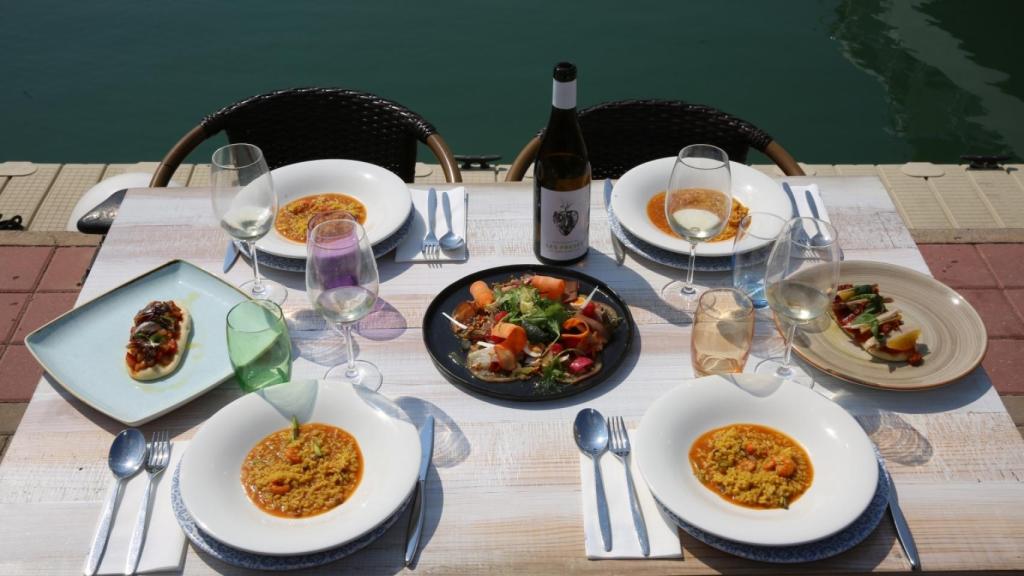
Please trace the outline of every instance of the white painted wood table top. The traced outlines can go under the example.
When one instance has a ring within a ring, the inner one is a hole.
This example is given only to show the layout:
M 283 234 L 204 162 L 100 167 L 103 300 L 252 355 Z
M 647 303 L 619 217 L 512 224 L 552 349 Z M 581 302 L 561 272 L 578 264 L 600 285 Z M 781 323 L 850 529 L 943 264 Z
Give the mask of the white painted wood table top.
M 505 264 L 532 263 L 532 187 L 527 184 L 470 185 L 469 261 L 430 268 L 421 264 L 395 264 L 389 255 L 380 262 L 383 283 L 379 294 L 391 307 L 361 323 L 356 340 L 360 356 L 376 363 L 384 373 L 383 390 L 420 422 L 428 412 L 438 419 L 434 464 L 429 475 L 428 508 L 423 549 L 417 572 L 431 574 L 559 573 L 563 572 L 661 574 L 900 571 L 908 569 L 888 517 L 863 544 L 837 558 L 804 566 L 772 566 L 733 558 L 683 536 L 683 561 L 587 561 L 584 556 L 577 454 L 571 435 L 571 419 L 585 405 L 636 423 L 652 401 L 692 373 L 689 356 L 689 327 L 659 299 L 659 288 L 682 273 L 627 256 L 624 267 L 615 266 L 599 182 L 594 184 L 590 233 L 591 252 L 580 268 L 612 286 L 630 305 L 638 327 L 635 348 L 618 372 L 602 386 L 574 398 L 544 404 L 514 404 L 473 397 L 453 387 L 435 370 L 425 352 L 420 330 L 424 308 L 443 287 L 470 272 Z M 904 393 L 873 391 L 822 376 L 817 383 L 859 419 L 887 459 L 927 571 L 1024 569 L 1024 445 L 983 370 L 979 369 L 959 383 L 935 391 Z M 122 426 L 61 392 L 45 377 L 35 394 L 0 469 L 0 574 L 79 574 L 98 511 L 111 479 L 105 462 L 110 440 Z M 182 258 L 219 274 L 226 237 L 214 221 L 205 189 L 132 190 L 102 248 L 80 296 L 85 301 L 171 259 Z M 927 272 L 927 266 L 877 178 L 809 177 L 790 180 L 818 183 L 848 258 L 884 261 Z M 301 274 L 269 273 L 290 288 L 286 309 L 299 353 L 292 370 L 297 377 L 315 377 L 340 360 L 341 344 L 308 305 Z M 402 570 L 405 519 L 380 540 L 356 555 L 313 572 L 394 573 Z M 146 432 L 168 428 L 176 438 L 189 438 L 208 416 L 241 394 L 230 382 L 144 427 Z M 781 340 L 762 318 L 749 367 L 782 349 Z M 189 548 L 185 571 L 190 574 L 239 572 Z M 730 281 L 726 274 L 697 273 L 699 283 L 724 285 Z M 243 260 L 226 276 L 237 284 L 252 272 Z

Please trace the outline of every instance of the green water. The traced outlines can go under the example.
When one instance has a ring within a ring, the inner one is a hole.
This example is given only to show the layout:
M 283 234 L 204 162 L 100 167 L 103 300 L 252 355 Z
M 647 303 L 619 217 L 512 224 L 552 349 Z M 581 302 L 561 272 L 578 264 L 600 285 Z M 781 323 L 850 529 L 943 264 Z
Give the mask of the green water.
M 69 2 L 4 0 L 0 5 L 0 159 L 51 162 L 127 162 L 157 159 L 205 114 L 250 95 L 279 88 L 314 85 L 351 87 L 381 94 L 414 109 L 435 124 L 457 153 L 498 153 L 506 163 L 546 120 L 550 95 L 550 68 L 562 58 L 579 65 L 581 106 L 620 98 L 657 97 L 711 104 L 760 125 L 804 162 L 841 163 L 956 162 L 963 153 L 1024 155 L 1024 61 L 1012 35 L 1024 16 L 1024 2 L 837 0 L 789 2 L 518 1 L 492 4 L 466 1 L 405 2 L 251 1 L 240 2 L 156 1 L 149 0 Z M 206 145 L 189 159 L 207 163 L 212 146 Z

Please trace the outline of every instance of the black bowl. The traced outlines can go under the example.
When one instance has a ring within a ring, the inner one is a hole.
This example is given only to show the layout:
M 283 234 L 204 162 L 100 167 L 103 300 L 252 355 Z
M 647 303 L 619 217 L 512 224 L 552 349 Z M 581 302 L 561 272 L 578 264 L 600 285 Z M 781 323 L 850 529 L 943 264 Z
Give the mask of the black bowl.
M 511 265 L 488 269 L 467 276 L 448 286 L 438 294 L 427 309 L 423 321 L 423 336 L 425 345 L 436 367 L 453 384 L 466 391 L 505 400 L 530 401 L 551 400 L 576 395 L 597 386 L 613 374 L 627 356 L 632 344 L 634 323 L 628 307 L 616 293 L 597 279 L 572 269 L 540 265 Z M 491 283 L 509 280 L 530 273 L 579 280 L 579 294 L 588 294 L 596 286 L 600 291 L 593 299 L 612 307 L 623 320 L 613 332 L 607 345 L 601 352 L 602 368 L 598 373 L 576 384 L 564 384 L 545 386 L 538 386 L 539 378 L 509 382 L 488 382 L 476 378 L 464 365 L 466 354 L 457 335 L 452 331 L 450 322 L 441 312 L 451 314 L 460 302 L 472 300 L 468 287 L 475 281 L 482 280 Z

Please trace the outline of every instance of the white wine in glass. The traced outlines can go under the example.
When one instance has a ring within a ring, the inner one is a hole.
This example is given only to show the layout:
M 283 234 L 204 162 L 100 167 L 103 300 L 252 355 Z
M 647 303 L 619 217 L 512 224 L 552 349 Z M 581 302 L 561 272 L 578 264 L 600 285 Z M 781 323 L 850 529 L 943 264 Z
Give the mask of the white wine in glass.
M 325 379 L 340 378 L 375 391 L 382 385 L 382 374 L 374 364 L 364 360 L 356 360 L 351 327 L 373 310 L 378 298 L 379 276 L 371 245 L 364 229 L 353 219 L 337 219 L 320 222 L 309 233 L 307 245 L 306 282 L 307 294 L 313 307 L 331 324 L 345 334 L 348 354 L 347 363 L 333 368 L 325 375 Z
M 694 271 L 697 245 L 718 235 L 728 223 L 732 206 L 731 175 L 728 157 L 724 151 L 714 146 L 701 144 L 684 147 L 676 159 L 665 196 L 665 214 L 669 227 L 679 236 L 690 243 L 689 268 L 685 282 L 675 281 L 665 286 L 662 291 L 663 298 L 670 304 L 678 308 L 689 311 L 695 309 L 698 292 L 693 283 Z
M 280 305 L 287 298 L 287 290 L 279 284 L 263 279 L 259 272 L 258 257 L 255 242 L 267 234 L 272 228 L 278 205 L 271 175 L 260 148 L 255 145 L 240 143 L 222 147 L 213 152 L 211 168 L 211 199 L 214 212 L 222 227 L 229 235 L 245 244 L 252 260 L 254 279 L 239 286 L 255 299 L 268 300 Z
M 829 223 L 812 218 L 794 218 L 787 223 L 774 244 L 767 263 L 765 280 L 767 301 L 785 332 L 786 345 L 784 355 L 779 358 L 770 358 L 760 363 L 756 369 L 757 373 L 770 373 L 782 379 L 790 379 L 795 375 L 790 363 L 793 340 L 799 326 L 812 322 L 827 312 L 836 290 L 839 272 L 840 254 L 837 233 Z

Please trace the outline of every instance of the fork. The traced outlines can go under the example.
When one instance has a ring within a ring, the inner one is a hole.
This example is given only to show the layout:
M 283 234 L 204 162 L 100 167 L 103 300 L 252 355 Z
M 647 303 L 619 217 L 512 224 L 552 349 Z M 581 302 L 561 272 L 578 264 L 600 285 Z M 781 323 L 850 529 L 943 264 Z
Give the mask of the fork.
M 428 191 L 428 222 L 427 233 L 422 242 L 422 254 L 426 260 L 436 259 L 440 253 L 440 248 L 438 240 L 435 233 L 437 202 L 437 194 L 435 188 L 431 187 Z
M 130 576 L 136 571 L 145 537 L 146 525 L 153 488 L 155 479 L 165 470 L 169 463 L 171 445 L 167 431 L 154 432 L 148 448 L 148 454 L 145 469 L 149 476 L 147 486 L 132 535 L 129 547 L 129 554 L 125 569 L 125 574 Z
M 631 447 L 629 437 L 622 417 L 614 417 L 609 419 L 610 437 L 610 451 L 623 463 L 624 467 L 633 521 L 643 556 L 649 556 L 650 550 L 648 536 L 642 512 L 639 506 L 633 481 L 629 461 Z

